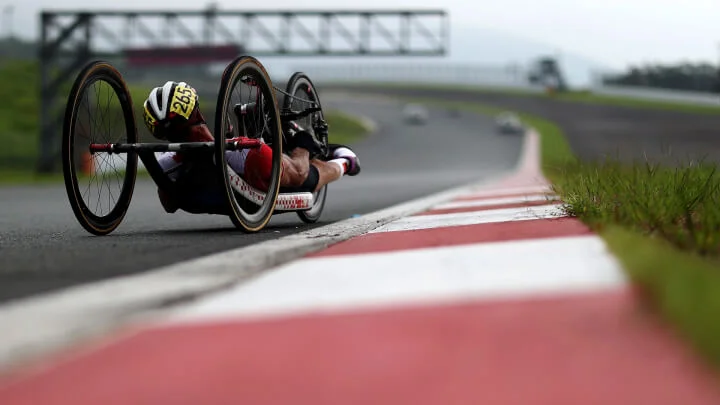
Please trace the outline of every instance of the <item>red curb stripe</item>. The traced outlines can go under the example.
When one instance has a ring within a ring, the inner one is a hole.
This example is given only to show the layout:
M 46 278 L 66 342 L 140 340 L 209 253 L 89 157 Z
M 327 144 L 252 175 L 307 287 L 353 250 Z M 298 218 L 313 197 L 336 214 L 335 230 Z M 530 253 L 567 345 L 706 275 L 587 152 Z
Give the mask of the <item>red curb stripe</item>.
M 418 216 L 435 215 L 483 211 L 498 209 L 500 209 L 530 207 L 559 204 L 560 200 L 542 200 L 540 201 L 526 201 L 522 202 L 492 205 L 469 207 L 463 207 L 440 209 L 435 209 L 415 214 L 412 216 Z
M 318 252 L 309 255 L 306 257 L 318 257 L 351 254 L 376 253 L 400 250 L 451 246 L 489 242 L 585 235 L 592 233 L 590 229 L 577 219 L 564 217 L 560 218 L 505 222 L 425 229 L 402 231 L 369 233 L 338 243 Z
M 624 292 L 525 301 L 395 309 L 351 314 L 309 316 L 251 322 L 235 322 L 181 326 L 151 330 L 0 391 L 0 403 L 10 405 L 41 404 L 45 405 L 272 404 L 352 405 L 357 404 L 520 404 L 707 405 L 720 403 L 720 391 L 715 377 L 656 321 L 638 312 L 631 294 Z

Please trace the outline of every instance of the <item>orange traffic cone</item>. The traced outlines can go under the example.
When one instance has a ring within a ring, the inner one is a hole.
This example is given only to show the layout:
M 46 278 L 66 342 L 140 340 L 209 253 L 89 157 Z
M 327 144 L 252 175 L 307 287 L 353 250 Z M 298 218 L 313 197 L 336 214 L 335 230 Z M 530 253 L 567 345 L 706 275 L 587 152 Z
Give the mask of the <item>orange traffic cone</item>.
M 92 175 L 95 170 L 94 160 L 92 155 L 89 151 L 85 151 L 82 155 L 81 168 L 81 172 L 86 175 Z

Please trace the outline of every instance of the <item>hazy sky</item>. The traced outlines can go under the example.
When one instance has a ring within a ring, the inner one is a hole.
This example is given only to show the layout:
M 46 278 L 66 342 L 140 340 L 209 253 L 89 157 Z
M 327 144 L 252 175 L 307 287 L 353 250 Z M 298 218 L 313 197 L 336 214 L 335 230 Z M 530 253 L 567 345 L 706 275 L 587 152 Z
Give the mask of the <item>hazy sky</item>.
M 720 0 L 502 0 L 498 1 L 478 0 L 366 0 L 355 2 L 333 0 L 267 0 L 263 2 L 243 2 L 223 0 L 217 2 L 221 9 L 239 9 L 238 5 L 251 3 L 261 5 L 263 9 L 315 9 L 322 8 L 337 9 L 442 8 L 450 13 L 451 26 L 458 28 L 480 27 L 500 31 L 555 46 L 565 52 L 574 52 L 616 67 L 647 61 L 709 60 L 716 61 L 720 58 Z M 18 35 L 36 37 L 38 31 L 37 14 L 42 8 L 61 9 L 121 9 L 165 9 L 173 7 L 177 9 L 195 9 L 204 7 L 202 3 L 186 0 L 125 0 L 119 1 L 97 0 L 2 0 L 1 6 L 14 5 L 13 31 Z M 2 32 L 6 30 L 4 17 Z

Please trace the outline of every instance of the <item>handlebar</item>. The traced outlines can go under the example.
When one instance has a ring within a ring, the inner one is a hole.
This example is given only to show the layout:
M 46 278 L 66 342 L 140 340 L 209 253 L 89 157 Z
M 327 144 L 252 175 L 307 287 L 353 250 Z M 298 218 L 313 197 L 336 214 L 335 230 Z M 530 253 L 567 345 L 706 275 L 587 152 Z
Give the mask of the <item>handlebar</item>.
M 280 116 L 282 120 L 295 120 L 306 117 L 313 113 L 322 111 L 321 107 L 313 106 L 300 111 L 293 110 L 288 108 L 282 109 L 280 112 Z M 236 115 L 241 116 L 245 115 L 249 111 L 253 111 L 256 107 L 256 102 L 251 102 L 246 104 L 237 104 L 234 108 Z
M 319 107 L 311 107 L 301 111 L 297 111 L 289 109 L 283 109 L 280 114 L 281 119 L 294 120 L 305 117 L 315 112 L 320 112 L 322 109 Z

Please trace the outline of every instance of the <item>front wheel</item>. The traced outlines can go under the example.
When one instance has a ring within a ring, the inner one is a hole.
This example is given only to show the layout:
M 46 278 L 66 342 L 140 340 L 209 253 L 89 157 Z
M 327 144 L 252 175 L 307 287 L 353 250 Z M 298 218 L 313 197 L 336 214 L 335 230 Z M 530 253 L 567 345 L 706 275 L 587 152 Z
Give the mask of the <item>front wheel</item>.
M 240 56 L 228 65 L 223 73 L 217 103 L 215 121 L 215 157 L 219 178 L 228 202 L 230 217 L 235 226 L 247 232 L 256 232 L 264 228 L 273 214 L 280 186 L 282 154 L 282 137 L 279 112 L 271 81 L 264 67 L 257 59 L 250 56 Z M 269 179 L 265 179 L 267 184 L 259 191 L 263 193 L 260 204 L 247 199 L 240 193 L 247 184 L 228 165 L 226 153 L 227 149 L 226 138 L 237 136 L 245 136 L 252 139 L 260 139 L 272 150 L 272 159 Z M 237 116 L 242 109 L 244 119 Z M 253 113 L 247 113 L 251 108 Z
M 328 142 L 327 131 L 315 131 L 316 125 L 324 120 L 320 99 L 315 87 L 312 82 L 306 74 L 301 72 L 296 72 L 290 78 L 286 86 L 286 92 L 283 104 L 283 109 L 290 109 L 298 111 L 302 111 L 311 107 L 317 107 L 321 110 L 297 121 L 298 125 L 304 129 L 311 132 L 313 136 L 321 145 L 321 150 L 325 159 L 328 152 Z M 328 186 L 326 185 L 313 194 L 313 204 L 311 209 L 303 211 L 297 211 L 297 214 L 302 221 L 306 223 L 314 223 L 318 221 L 324 208 L 326 200 Z
M 136 153 L 110 154 L 103 152 L 91 153 L 90 144 L 137 143 L 137 133 L 130 94 L 120 73 L 107 62 L 97 61 L 87 65 L 76 78 L 67 101 L 63 127 L 62 157 L 64 180 L 69 201 L 76 218 L 84 229 L 95 235 L 107 235 L 118 227 L 128 210 L 135 184 L 138 157 Z

